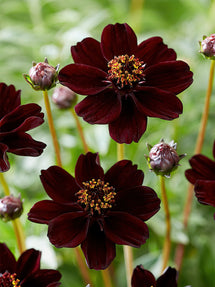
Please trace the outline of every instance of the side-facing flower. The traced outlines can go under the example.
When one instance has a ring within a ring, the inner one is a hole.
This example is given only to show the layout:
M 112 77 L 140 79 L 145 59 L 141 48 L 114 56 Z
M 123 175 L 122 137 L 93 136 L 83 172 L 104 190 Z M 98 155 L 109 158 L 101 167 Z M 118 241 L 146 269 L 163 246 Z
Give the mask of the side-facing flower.
M 131 282 L 131 287 L 177 287 L 177 272 L 175 268 L 168 267 L 160 277 L 156 280 L 153 274 L 149 271 L 145 269 L 144 269 L 142 265 L 139 265 L 134 269 Z
M 195 195 L 200 203 L 213 206 L 215 207 L 215 161 L 210 159 L 207 157 L 201 154 L 197 154 L 192 157 L 189 161 L 191 167 L 192 168 L 185 171 L 185 175 L 189 182 L 193 184 L 194 185 L 194 189 Z M 215 141 L 214 140 L 213 149 L 213 155 L 214 159 L 215 159 Z
M 15 287 L 55 287 L 60 286 L 60 282 L 61 274 L 57 270 L 47 269 L 40 269 L 41 252 L 34 249 L 29 249 L 23 252 L 17 261 L 12 253 L 4 243 L 0 243 L 0 286 Z
M 87 261 L 89 268 L 100 269 L 106 269 L 116 256 L 115 244 L 128 245 L 135 247 L 140 247 L 147 239 L 149 235 L 148 228 L 145 222 L 159 210 L 160 206 L 160 201 L 153 189 L 142 185 L 144 175 L 142 171 L 137 169 L 137 165 L 132 165 L 132 162 L 128 160 L 123 160 L 116 163 L 105 173 L 99 162 L 99 156 L 90 152 L 85 155 L 80 155 L 77 162 L 75 170 L 75 178 L 60 167 L 53 166 L 41 172 L 41 180 L 44 187 L 51 200 L 44 200 L 36 203 L 31 209 L 28 215 L 29 220 L 34 222 L 48 225 L 48 236 L 51 243 L 57 247 L 75 247 L 80 245 Z
M 4 172 L 8 170 L 10 166 L 8 159 L 7 152 L 23 156 L 39 156 L 43 151 L 43 149 L 47 146 L 43 143 L 35 140 L 28 134 L 26 132 L 42 124 L 44 121 L 43 119 L 44 115 L 41 111 L 41 107 L 38 105 L 33 103 L 29 104 L 21 105 L 21 98 L 20 100 L 21 90 L 16 91 L 14 86 L 12 85 L 7 86 L 5 83 L 0 83 L 0 150 L 0 172 Z
M 89 37 L 71 47 L 71 52 L 75 63 L 65 66 L 59 73 L 59 81 L 72 90 L 82 95 L 87 95 L 87 97 L 77 105 L 75 109 L 78 115 L 91 124 L 108 124 L 110 135 L 114 140 L 120 143 L 130 143 L 133 141 L 138 142 L 146 129 L 147 123 L 147 117 L 155 117 L 167 120 L 171 120 L 177 118 L 182 112 L 182 103 L 176 96 L 192 84 L 192 73 L 186 63 L 182 61 L 176 61 L 176 54 L 174 50 L 168 48 L 160 37 L 152 37 L 142 42 L 138 45 L 136 36 L 134 32 L 128 24 L 117 24 L 113 25 L 107 25 L 104 29 L 101 36 L 101 42 Z

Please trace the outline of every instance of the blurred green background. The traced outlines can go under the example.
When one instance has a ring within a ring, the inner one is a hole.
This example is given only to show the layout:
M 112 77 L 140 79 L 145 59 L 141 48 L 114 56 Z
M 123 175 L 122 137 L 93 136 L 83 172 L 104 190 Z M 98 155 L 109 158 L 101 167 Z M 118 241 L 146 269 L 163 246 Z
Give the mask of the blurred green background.
M 213 217 L 213 208 L 201 205 L 194 198 L 188 232 L 183 231 L 182 220 L 183 208 L 187 193 L 187 182 L 184 176 L 184 170 L 189 167 L 188 160 L 193 154 L 208 82 L 210 60 L 205 60 L 199 52 L 199 42 L 203 36 L 215 33 L 215 1 L 203 0 L 84 0 L 77 1 L 62 0 L 0 0 L 0 81 L 8 84 L 14 84 L 16 88 L 22 90 L 22 103 L 37 102 L 45 111 L 42 94 L 33 90 L 25 81 L 22 74 L 27 73 L 32 65 L 32 61 L 41 62 L 47 57 L 51 65 L 55 66 L 59 63 L 61 67 L 72 62 L 70 47 L 87 36 L 91 36 L 99 40 L 103 28 L 108 24 L 117 22 L 122 23 L 127 22 L 136 32 L 139 42 L 152 36 L 161 36 L 168 46 L 175 49 L 179 59 L 186 61 L 194 73 L 194 81 L 191 87 L 179 96 L 184 106 L 184 112 L 178 119 L 171 122 L 150 118 L 147 130 L 138 144 L 134 143 L 125 147 L 125 156 L 136 164 L 145 172 L 144 184 L 154 188 L 160 197 L 159 179 L 149 171 L 144 155 L 148 153 L 145 143 L 156 144 L 162 137 L 168 142 L 174 139 L 178 144 L 178 154 L 187 153 L 187 157 L 181 161 L 181 165 L 166 183 L 172 219 L 172 248 L 170 264 L 174 268 L 174 259 L 175 247 L 178 242 L 186 243 L 186 251 L 182 269 L 179 278 L 179 286 L 191 285 L 196 287 L 215 286 L 214 278 L 215 268 L 215 223 Z M 62 286 L 69 287 L 84 286 L 71 249 L 56 249 L 51 246 L 46 236 L 47 227 L 26 221 L 26 216 L 32 205 L 46 196 L 39 179 L 40 170 L 47 168 L 55 163 L 53 146 L 46 121 L 42 126 L 35 129 L 31 133 L 35 139 L 45 142 L 47 146 L 42 156 L 38 158 L 25 158 L 9 155 L 11 168 L 5 175 L 13 194 L 17 195 L 20 193 L 24 201 L 24 213 L 21 218 L 26 234 L 28 246 L 43 250 L 42 265 L 51 268 L 57 268 L 63 273 Z M 83 151 L 80 139 L 76 130 L 74 119 L 69 111 L 60 111 L 51 103 L 55 123 L 61 147 L 63 161 L 65 169 L 73 174 L 76 161 L 78 157 Z M 148 221 L 150 232 L 150 238 L 144 246 L 134 250 L 135 265 L 141 264 L 158 276 L 161 262 L 161 253 L 165 231 L 163 206 L 159 213 Z M 90 150 L 100 153 L 102 165 L 106 170 L 116 162 L 116 143 L 109 139 L 107 126 L 91 126 L 81 120 Z M 213 94 L 211 101 L 209 119 L 203 151 L 205 155 L 212 157 L 212 147 L 215 136 L 215 98 Z M 117 256 L 113 263 L 115 286 L 125 287 L 124 264 L 122 248 L 117 246 Z M 16 244 L 11 223 L 0 222 L 0 242 L 7 242 L 8 246 L 18 255 Z M 91 271 L 96 286 L 103 286 L 101 275 L 99 271 Z M 3 191 L 0 185 L 0 193 L 3 197 Z

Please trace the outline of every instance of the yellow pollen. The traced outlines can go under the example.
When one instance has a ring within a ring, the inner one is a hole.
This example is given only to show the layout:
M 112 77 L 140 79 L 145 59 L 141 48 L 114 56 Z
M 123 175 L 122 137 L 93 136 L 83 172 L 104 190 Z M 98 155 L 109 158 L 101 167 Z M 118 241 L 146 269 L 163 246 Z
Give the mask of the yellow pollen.
M 16 278 L 16 273 L 10 274 L 10 273 L 6 271 L 4 274 L 0 274 L 0 286 L 7 287 L 21 287 L 20 282 L 20 280 Z
M 141 61 L 133 55 L 129 57 L 128 55 L 123 55 L 121 56 L 115 56 L 112 60 L 108 62 L 108 68 L 110 68 L 108 71 L 108 80 L 110 80 L 119 88 L 130 87 L 130 88 L 136 83 L 139 81 L 143 81 L 145 76 L 143 72 L 145 66 L 143 61 Z
M 85 210 L 89 211 L 93 215 L 95 211 L 96 213 L 101 214 L 106 209 L 112 208 L 112 204 L 114 203 L 114 198 L 116 194 L 115 190 L 111 185 L 110 187 L 108 182 L 106 182 L 106 183 L 100 179 L 94 180 L 96 179 L 92 179 L 91 181 L 85 182 L 82 183 L 84 187 L 84 188 L 80 190 L 75 194 L 78 198 L 77 202 L 83 206 Z

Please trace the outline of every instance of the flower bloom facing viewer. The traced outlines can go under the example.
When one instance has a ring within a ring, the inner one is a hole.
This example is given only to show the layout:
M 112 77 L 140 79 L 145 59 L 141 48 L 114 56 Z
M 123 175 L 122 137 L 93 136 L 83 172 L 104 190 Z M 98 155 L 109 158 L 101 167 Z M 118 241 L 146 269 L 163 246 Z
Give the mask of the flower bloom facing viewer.
M 197 154 L 192 157 L 189 161 L 189 162 L 192 168 L 185 171 L 185 175 L 189 182 L 193 184 L 194 185 L 194 189 L 195 195 L 200 203 L 207 205 L 211 205 L 211 206 L 215 207 L 215 161 L 210 159 L 207 157 L 201 154 Z M 213 149 L 213 155 L 214 159 L 215 159 L 215 141 L 214 140 Z
M 61 275 L 58 271 L 50 269 L 40 269 L 41 252 L 34 249 L 29 249 L 23 252 L 20 256 L 17 261 L 12 253 L 4 243 L 0 243 L 0 286 L 15 287 L 55 287 L 60 286 L 60 281 Z
M 107 268 L 116 255 L 115 244 L 128 245 L 135 247 L 140 247 L 147 239 L 149 235 L 147 226 L 145 222 L 159 210 L 160 206 L 160 201 L 153 189 L 142 185 L 144 175 L 142 171 L 137 169 L 137 165 L 132 165 L 132 162 L 128 160 L 123 160 L 116 163 L 105 173 L 100 165 L 98 154 L 89 153 L 79 156 L 75 169 L 75 178 L 60 167 L 53 166 L 41 172 L 41 180 L 45 190 L 52 200 L 45 200 L 37 202 L 31 209 L 28 215 L 29 220 L 34 222 L 48 225 L 48 236 L 51 243 L 57 247 L 67 247 L 72 248 L 80 245 L 87 261 L 89 267 L 97 270 Z
M 160 277 L 156 280 L 153 274 L 149 271 L 145 269 L 144 269 L 142 265 L 138 265 L 134 270 L 132 276 L 131 283 L 131 287 L 177 287 L 177 272 L 175 268 L 168 267 Z
M 78 115 L 91 124 L 108 124 L 110 135 L 114 140 L 120 143 L 130 143 L 133 141 L 138 142 L 145 130 L 147 125 L 147 117 L 155 117 L 167 120 L 171 120 L 177 118 L 182 112 L 183 107 L 181 102 L 176 96 L 192 84 L 192 73 L 186 63 L 182 61 L 176 61 L 176 54 L 174 50 L 168 48 L 160 37 L 152 37 L 142 42 L 138 45 L 136 36 L 134 32 L 128 24 L 118 24 L 113 25 L 107 25 L 104 29 L 101 36 L 101 43 L 94 39 L 89 37 L 71 47 L 71 52 L 75 63 L 66 66 L 60 70 L 58 78 L 61 83 L 75 92 L 87 97 L 77 105 L 75 109 Z
M 16 91 L 14 86 L 12 85 L 7 86 L 5 83 L 0 83 L 0 150 L 0 172 L 4 172 L 8 170 L 10 166 L 8 159 L 7 152 L 23 156 L 39 156 L 43 151 L 43 149 L 47 146 L 43 143 L 35 140 L 28 134 L 26 132 L 42 124 L 44 121 L 43 119 L 44 115 L 41 111 L 41 107 L 38 105 L 33 103 L 29 104 L 21 105 L 20 95 L 21 91 L 20 90 Z

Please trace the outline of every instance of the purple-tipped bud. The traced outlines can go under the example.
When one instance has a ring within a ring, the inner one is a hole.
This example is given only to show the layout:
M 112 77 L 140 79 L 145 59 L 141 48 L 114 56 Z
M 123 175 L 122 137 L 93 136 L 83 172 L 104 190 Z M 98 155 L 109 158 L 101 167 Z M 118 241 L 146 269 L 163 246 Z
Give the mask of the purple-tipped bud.
M 59 65 L 57 65 L 54 69 L 54 67 L 48 64 L 48 60 L 46 58 L 44 62 L 37 63 L 33 63 L 33 67 L 29 70 L 29 75 L 25 74 L 24 75 L 25 80 L 31 85 L 33 89 L 38 90 L 48 90 L 56 86 L 56 83 L 58 79 L 58 73 Z
M 52 97 L 52 101 L 56 104 L 59 109 L 67 109 L 72 107 L 76 104 L 77 100 L 77 96 L 75 92 L 74 92 L 70 89 L 64 86 L 60 86 L 62 87 L 55 88 Z
M 23 205 L 21 200 L 20 197 L 15 197 L 12 195 L 8 195 L 10 196 L 6 196 L 0 199 L 0 216 L 3 221 L 7 221 L 16 219 L 16 218 L 20 217 L 23 211 Z
M 200 42 L 201 50 L 200 52 L 206 57 L 211 59 L 214 60 L 215 58 L 215 34 L 213 34 L 208 37 L 204 36 L 202 42 Z
M 165 140 L 161 140 L 159 144 L 157 144 L 152 147 L 149 144 L 148 146 L 150 153 L 149 151 L 149 156 L 145 156 L 148 162 L 150 169 L 154 171 L 156 174 L 161 175 L 168 177 L 169 177 L 171 172 L 176 169 L 179 165 L 179 161 L 184 157 L 185 157 L 185 154 L 181 155 L 178 155 L 176 151 L 177 144 L 172 141 L 168 144 L 163 141 Z

